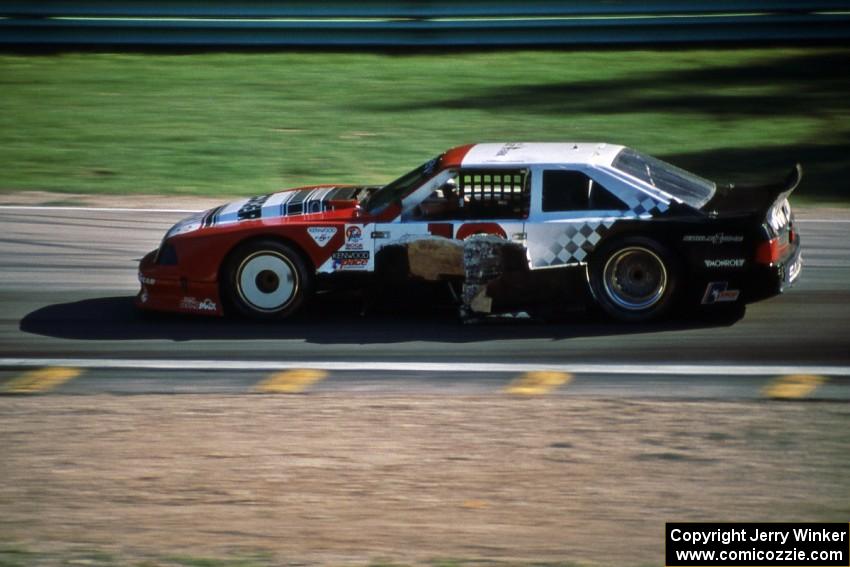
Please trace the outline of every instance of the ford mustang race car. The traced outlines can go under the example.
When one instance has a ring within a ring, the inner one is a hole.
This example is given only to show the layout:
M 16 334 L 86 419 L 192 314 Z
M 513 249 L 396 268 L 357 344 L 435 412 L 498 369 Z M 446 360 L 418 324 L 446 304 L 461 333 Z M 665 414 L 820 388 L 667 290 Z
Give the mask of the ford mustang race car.
M 282 318 L 294 314 L 323 282 L 348 274 L 381 274 L 387 246 L 436 238 L 463 241 L 477 235 L 494 235 L 523 248 L 525 271 L 579 274 L 588 294 L 608 314 L 623 321 L 647 321 L 663 316 L 679 303 L 715 307 L 742 304 L 778 294 L 795 281 L 801 270 L 800 240 L 787 198 L 800 181 L 802 170 L 798 164 L 781 182 L 756 186 L 720 185 L 625 146 L 591 143 L 483 143 L 452 148 L 385 186 L 319 185 L 238 200 L 191 216 L 171 227 L 158 248 L 142 258 L 139 269 L 140 290 L 135 303 L 144 309 L 218 315 L 234 313 L 256 318 Z

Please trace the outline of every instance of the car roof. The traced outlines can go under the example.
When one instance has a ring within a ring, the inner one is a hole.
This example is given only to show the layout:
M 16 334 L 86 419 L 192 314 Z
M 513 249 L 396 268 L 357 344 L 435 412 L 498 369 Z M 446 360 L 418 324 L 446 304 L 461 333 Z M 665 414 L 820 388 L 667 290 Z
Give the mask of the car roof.
M 483 143 L 467 146 L 461 162 L 462 167 L 481 167 L 499 164 L 523 164 L 527 165 L 538 164 L 586 164 L 609 165 L 624 146 L 603 143 L 569 142 L 552 143 L 534 142 L 516 142 L 514 143 Z

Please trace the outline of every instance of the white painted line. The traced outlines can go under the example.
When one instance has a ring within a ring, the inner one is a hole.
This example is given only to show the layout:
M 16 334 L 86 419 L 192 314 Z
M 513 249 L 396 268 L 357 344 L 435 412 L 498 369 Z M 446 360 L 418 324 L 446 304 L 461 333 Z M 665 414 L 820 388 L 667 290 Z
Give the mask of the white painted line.
M 263 361 L 201 360 L 95 359 L 79 358 L 0 358 L 0 367 L 22 367 L 57 366 L 96 369 L 110 369 L 220 370 L 261 371 L 295 369 L 382 371 L 468 373 L 475 372 L 514 372 L 551 371 L 578 374 L 692 375 L 716 376 L 721 375 L 765 375 L 810 374 L 833 376 L 850 376 L 850 366 L 765 365 L 665 364 L 532 364 L 512 363 L 424 362 L 334 361 Z
M 0 205 L 0 210 L 22 210 L 45 211 L 60 211 L 83 212 L 102 212 L 135 213 L 139 212 L 148 213 L 195 213 L 205 209 L 198 210 L 194 209 L 164 209 L 142 208 L 120 208 L 98 207 L 55 206 L 36 206 L 14 205 Z
M 850 219 L 814 219 L 796 218 L 794 222 L 807 223 L 850 223 Z

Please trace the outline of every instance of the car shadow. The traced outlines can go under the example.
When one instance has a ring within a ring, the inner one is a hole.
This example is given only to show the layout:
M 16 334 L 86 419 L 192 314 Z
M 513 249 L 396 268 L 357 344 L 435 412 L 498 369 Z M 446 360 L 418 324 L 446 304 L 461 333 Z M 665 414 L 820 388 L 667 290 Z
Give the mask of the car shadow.
M 318 344 L 375 344 L 417 341 L 462 343 L 530 338 L 559 339 L 685 330 L 731 325 L 743 316 L 743 311 L 719 318 L 676 319 L 657 323 L 636 325 L 611 322 L 592 312 L 579 311 L 548 321 L 525 318 L 487 318 L 471 324 L 461 322 L 454 307 L 449 304 L 405 303 L 389 302 L 363 313 L 363 302 L 356 293 L 329 294 L 312 303 L 298 315 L 285 321 L 262 322 L 188 315 L 143 312 L 136 308 L 131 297 L 106 297 L 49 305 L 31 312 L 21 320 L 19 327 L 22 332 L 54 338 L 99 341 L 160 340 L 180 341 L 213 340 L 243 341 L 277 339 L 296 339 Z

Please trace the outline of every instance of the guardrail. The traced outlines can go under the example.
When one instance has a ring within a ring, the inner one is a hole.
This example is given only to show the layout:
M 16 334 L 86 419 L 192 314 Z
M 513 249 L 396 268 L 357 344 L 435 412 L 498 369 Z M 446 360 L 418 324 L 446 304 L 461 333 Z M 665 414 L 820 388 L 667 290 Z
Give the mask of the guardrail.
M 299 46 L 476 46 L 563 44 L 605 44 L 843 40 L 850 38 L 850 0 L 789 1 L 718 0 L 714 1 L 576 1 L 530 0 L 522 3 L 478 0 L 381 2 L 374 0 L 317 2 L 313 1 L 243 2 L 232 0 L 135 1 L 127 0 L 94 0 L 75 2 L 44 0 L 37 2 L 0 2 L 0 44 L 28 45 Z

